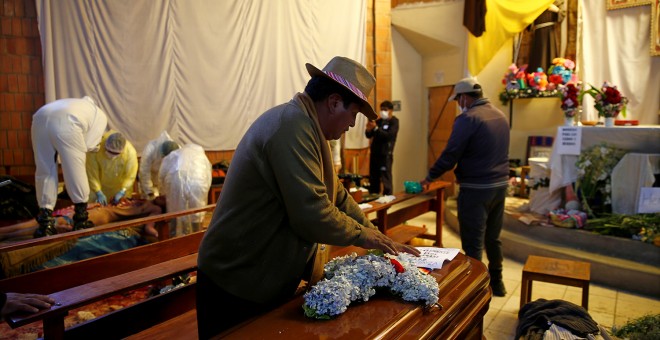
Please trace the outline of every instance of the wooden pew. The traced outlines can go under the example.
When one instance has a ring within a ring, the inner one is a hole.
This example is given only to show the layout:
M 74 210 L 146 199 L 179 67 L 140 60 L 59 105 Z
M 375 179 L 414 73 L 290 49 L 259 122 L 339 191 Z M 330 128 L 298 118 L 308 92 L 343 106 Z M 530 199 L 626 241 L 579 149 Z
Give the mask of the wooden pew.
M 58 339 L 63 337 L 86 338 L 101 334 L 113 338 L 121 338 L 145 331 L 148 335 L 151 329 L 166 332 L 172 331 L 171 326 L 183 330 L 191 327 L 191 318 L 195 319 L 194 335 L 196 331 L 194 283 L 111 313 L 65 330 L 64 319 L 68 311 L 113 295 L 181 274 L 196 270 L 196 253 L 203 234 L 201 232 L 66 265 L 0 281 L 0 289 L 6 291 L 43 293 L 53 296 L 60 305 L 33 315 L 13 315 L 7 320 L 13 328 L 42 319 L 44 326 L 44 338 Z M 420 203 L 396 211 L 388 217 L 387 210 L 397 204 L 420 195 L 401 194 L 392 202 L 376 205 L 364 212 L 377 212 L 382 231 L 398 242 L 406 243 L 415 237 L 426 234 L 426 228 L 403 225 L 390 225 L 395 222 L 404 221 L 428 211 L 435 211 L 442 222 L 443 197 L 444 183 L 438 183 L 422 194 L 436 193 L 435 197 L 431 196 Z M 212 210 L 215 204 L 207 207 L 119 222 L 50 237 L 20 242 L 0 248 L 4 251 L 64 240 L 141 225 L 145 223 L 161 221 L 196 212 Z M 333 257 L 354 250 L 350 248 L 335 249 Z M 442 241 L 436 235 L 432 235 L 438 243 Z M 442 232 L 440 221 L 438 232 Z
M 7 292 L 50 294 L 60 305 L 51 308 L 32 315 L 12 315 L 6 318 L 7 323 L 14 328 L 39 320 L 43 321 L 44 337 L 58 339 L 71 336 L 89 338 L 104 334 L 111 338 L 117 338 L 129 335 L 157 324 L 188 310 L 194 308 L 194 284 L 151 298 L 136 305 L 117 311 L 66 330 L 64 328 L 64 318 L 70 310 L 137 288 L 172 278 L 183 273 L 188 273 L 196 270 L 196 259 L 203 232 L 195 233 L 84 260 L 52 268 L 0 280 L 0 290 Z M 118 230 L 141 225 L 145 223 L 169 220 L 178 216 L 212 210 L 215 205 L 114 223 L 83 230 L 14 243 L 1 247 L 0 251 L 8 251 L 110 231 Z M 129 326 L 118 328 L 112 320 L 123 320 Z
M 433 240 L 435 246 L 442 247 L 442 228 L 444 217 L 444 189 L 452 185 L 452 182 L 436 181 L 430 184 L 428 189 L 418 194 L 412 194 L 401 192 L 394 195 L 395 199 L 387 203 L 369 202 L 372 207 L 362 211 L 366 214 L 376 213 L 377 218 L 372 221 L 384 234 L 389 229 L 402 224 L 408 220 L 423 214 L 427 212 L 432 211 L 436 213 L 436 234 L 428 234 L 426 230 L 420 233 L 417 237 Z M 395 210 L 390 213 L 389 209 L 415 198 L 422 198 L 417 203 Z

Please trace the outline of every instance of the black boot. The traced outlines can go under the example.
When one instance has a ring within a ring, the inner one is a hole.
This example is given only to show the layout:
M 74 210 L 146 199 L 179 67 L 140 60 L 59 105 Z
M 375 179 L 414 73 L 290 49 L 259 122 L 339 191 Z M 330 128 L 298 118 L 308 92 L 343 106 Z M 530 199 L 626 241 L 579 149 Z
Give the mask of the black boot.
M 39 225 L 38 229 L 34 232 L 33 237 L 36 238 L 57 234 L 57 231 L 55 227 L 56 221 L 52 216 L 53 210 L 46 208 L 40 208 L 39 212 L 36 218 L 37 222 Z
M 73 218 L 74 224 L 74 230 L 79 230 L 94 227 L 94 223 L 88 220 L 87 203 L 83 202 L 84 203 L 75 203 L 74 208 L 74 214 Z

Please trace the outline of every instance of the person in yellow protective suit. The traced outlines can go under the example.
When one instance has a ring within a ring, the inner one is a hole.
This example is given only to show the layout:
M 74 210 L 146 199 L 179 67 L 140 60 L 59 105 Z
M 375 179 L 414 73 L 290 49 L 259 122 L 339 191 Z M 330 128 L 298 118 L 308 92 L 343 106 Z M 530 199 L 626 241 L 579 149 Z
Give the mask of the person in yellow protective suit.
M 88 220 L 86 207 L 90 189 L 85 168 L 87 152 L 97 150 L 103 134 L 107 125 L 107 116 L 96 104 L 92 98 L 86 96 L 82 98 L 60 99 L 47 104 L 40 108 L 33 116 L 31 131 L 31 137 L 36 166 L 35 179 L 36 194 L 38 203 L 40 209 L 36 219 L 40 226 L 34 234 L 35 238 L 56 234 L 55 220 L 52 216 L 52 211 L 56 203 L 58 187 L 58 169 L 57 162 L 58 156 L 61 161 L 62 171 L 68 194 L 76 208 L 76 213 L 73 218 L 74 222 L 74 229 L 84 229 L 94 225 Z
M 144 199 L 152 199 L 160 194 L 159 190 L 160 188 L 158 174 L 162 160 L 171 151 L 180 147 L 176 144 L 166 131 L 163 131 L 158 138 L 155 139 L 148 142 L 141 155 L 139 170 L 139 182 L 141 191 Z M 171 147 L 163 149 L 162 145 L 167 145 Z
M 187 144 L 179 149 L 173 151 L 163 159 L 159 172 L 159 180 L 162 190 L 161 194 L 165 194 L 167 212 L 173 212 L 206 206 L 212 179 L 212 166 L 201 146 L 194 144 Z M 178 236 L 201 230 L 201 223 L 204 217 L 204 212 L 195 214 L 179 217 L 174 221 L 175 225 L 170 227 L 170 236 Z
M 134 147 L 121 133 L 112 130 L 105 133 L 101 142 L 101 149 L 98 153 L 92 154 L 88 154 L 86 166 L 90 189 L 89 202 L 97 202 L 103 205 L 119 202 L 122 197 L 126 196 L 131 197 L 132 192 L 138 169 L 137 153 Z

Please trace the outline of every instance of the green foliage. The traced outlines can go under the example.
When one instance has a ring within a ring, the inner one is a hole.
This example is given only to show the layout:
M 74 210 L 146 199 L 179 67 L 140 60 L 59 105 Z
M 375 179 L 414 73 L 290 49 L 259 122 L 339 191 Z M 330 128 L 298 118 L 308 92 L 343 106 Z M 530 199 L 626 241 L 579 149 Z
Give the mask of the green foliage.
M 660 314 L 653 315 L 646 315 L 640 318 L 630 321 L 620 328 L 616 327 L 612 327 L 612 334 L 617 337 L 633 340 L 660 339 Z
M 588 219 L 585 229 L 590 230 L 602 235 L 609 235 L 637 239 L 647 243 L 653 243 L 655 238 L 660 236 L 660 213 L 653 213 L 651 214 L 638 214 L 634 215 L 616 214 L 604 214 L 601 218 Z
M 616 165 L 625 154 L 625 151 L 614 147 L 605 143 L 593 146 L 581 153 L 576 164 L 578 171 L 578 178 L 576 186 L 580 193 L 582 198 L 582 204 L 585 211 L 591 217 L 595 216 L 592 204 L 597 200 L 599 205 L 598 210 L 605 211 L 604 207 L 611 205 L 611 175 L 612 171 Z

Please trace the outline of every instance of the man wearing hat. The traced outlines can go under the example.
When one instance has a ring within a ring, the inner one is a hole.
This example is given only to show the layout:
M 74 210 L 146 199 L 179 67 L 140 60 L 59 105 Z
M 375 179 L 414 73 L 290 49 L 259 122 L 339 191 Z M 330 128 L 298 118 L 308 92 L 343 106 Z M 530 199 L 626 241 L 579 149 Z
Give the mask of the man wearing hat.
M 490 283 L 494 296 L 506 296 L 506 290 L 502 281 L 502 266 L 503 258 L 499 236 L 502 228 L 506 191 L 508 184 L 509 165 L 508 161 L 509 139 L 509 126 L 504 114 L 490 103 L 488 99 L 484 98 L 481 86 L 472 78 L 461 79 L 455 86 L 453 93 L 449 100 L 456 100 L 462 113 L 456 117 L 447 145 L 422 182 L 424 187 L 455 167 L 454 172 L 460 187 L 458 198 L 458 216 L 462 246 L 467 256 L 480 260 L 485 245 L 491 279 Z
M 321 70 L 307 63 L 307 70 L 311 77 L 303 93 L 298 93 L 289 102 L 270 109 L 261 115 L 248 130 L 237 147 L 216 208 L 199 250 L 197 286 L 197 314 L 200 339 L 206 339 L 242 321 L 275 307 L 293 296 L 302 279 L 313 283 L 322 276 L 322 267 L 327 258 L 327 244 L 341 246 L 354 245 L 368 249 L 375 248 L 395 255 L 401 251 L 419 255 L 414 247 L 395 242 L 380 232 L 368 219 L 337 179 L 327 140 L 337 139 L 355 123 L 356 115 L 361 112 L 371 120 L 378 118 L 366 98 L 375 84 L 375 78 L 359 63 L 344 57 L 335 57 Z
M 138 169 L 137 153 L 133 145 L 126 139 L 122 133 L 112 130 L 105 133 L 101 142 L 101 149 L 99 153 L 88 154 L 86 165 L 90 189 L 90 193 L 89 202 L 97 202 L 103 205 L 110 203 L 117 204 L 125 195 L 131 196 Z M 106 195 L 110 195 L 110 202 Z
M 107 116 L 96 104 L 92 98 L 86 96 L 82 98 L 69 98 L 56 100 L 41 107 L 33 116 L 31 131 L 31 139 L 36 164 L 35 181 L 37 199 L 40 209 L 36 218 L 39 226 L 34 234 L 34 238 L 56 234 L 55 221 L 52 215 L 57 200 L 58 180 L 58 169 L 57 162 L 58 156 L 61 161 L 62 172 L 69 196 L 75 205 L 75 213 L 73 219 L 75 229 L 83 229 L 93 225 L 88 221 L 86 208 L 89 191 L 88 179 L 85 169 L 86 151 L 98 151 L 99 143 L 107 125 Z

